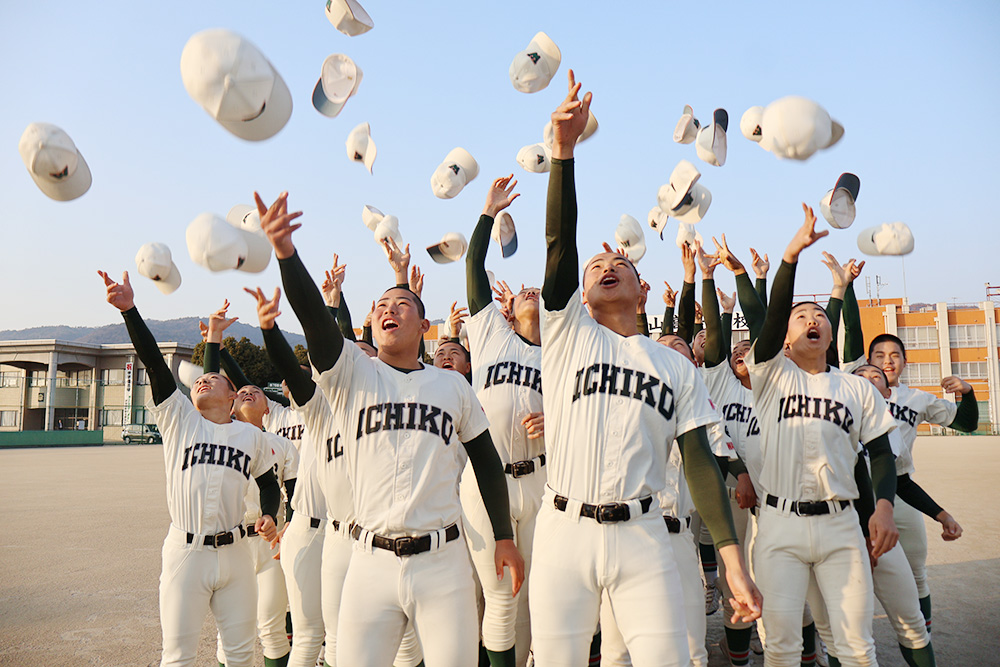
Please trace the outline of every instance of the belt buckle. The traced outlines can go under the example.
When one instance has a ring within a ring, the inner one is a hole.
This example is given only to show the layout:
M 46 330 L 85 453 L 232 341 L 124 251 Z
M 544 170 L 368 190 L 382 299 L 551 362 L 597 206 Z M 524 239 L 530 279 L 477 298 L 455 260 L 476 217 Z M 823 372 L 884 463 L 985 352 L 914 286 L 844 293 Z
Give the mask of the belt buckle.
M 821 513 L 820 511 L 816 511 L 819 505 L 827 506 L 824 501 L 797 501 L 794 505 L 795 513 L 799 516 L 813 516 Z
M 511 476 L 516 479 L 520 477 L 528 475 L 534 472 L 534 466 L 532 461 L 519 461 L 511 464 L 511 469 L 512 471 Z
M 232 533 L 228 532 L 222 532 L 212 536 L 212 542 L 211 546 L 217 548 L 233 543 Z M 230 541 L 224 541 L 228 537 Z
M 630 519 L 630 513 L 628 507 L 622 503 L 606 503 L 608 504 L 598 505 L 595 514 L 595 521 L 600 524 L 607 523 L 614 523 Z
M 408 536 L 396 538 L 393 542 L 393 551 L 396 556 L 407 556 L 412 554 L 414 538 Z

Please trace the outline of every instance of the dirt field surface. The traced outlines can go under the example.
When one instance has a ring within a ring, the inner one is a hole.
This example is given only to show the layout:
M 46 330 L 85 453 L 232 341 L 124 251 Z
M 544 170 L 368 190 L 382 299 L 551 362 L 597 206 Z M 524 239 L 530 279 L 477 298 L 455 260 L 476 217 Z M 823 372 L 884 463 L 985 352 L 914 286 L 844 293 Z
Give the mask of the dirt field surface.
M 166 509 L 162 449 L 158 446 L 115 447 L 0 451 L 0 468 L 3 472 L 0 502 L 5 514 L 0 535 L 0 665 L 159 665 L 158 583 L 161 546 L 169 521 Z M 928 519 L 930 583 L 933 597 L 933 643 L 939 666 L 1000 665 L 1000 539 L 995 484 L 1000 478 L 1000 437 L 921 437 L 916 444 L 917 481 L 962 524 L 966 534 L 956 543 L 943 543 L 937 525 Z M 881 666 L 904 666 L 889 623 L 878 606 L 874 623 Z M 729 665 L 717 648 L 722 632 L 721 611 L 709 618 L 708 640 L 712 667 Z M 215 627 L 210 615 L 204 623 L 198 665 L 215 665 Z M 753 664 L 763 665 L 762 656 L 754 656 Z M 264 664 L 258 647 L 256 665 Z

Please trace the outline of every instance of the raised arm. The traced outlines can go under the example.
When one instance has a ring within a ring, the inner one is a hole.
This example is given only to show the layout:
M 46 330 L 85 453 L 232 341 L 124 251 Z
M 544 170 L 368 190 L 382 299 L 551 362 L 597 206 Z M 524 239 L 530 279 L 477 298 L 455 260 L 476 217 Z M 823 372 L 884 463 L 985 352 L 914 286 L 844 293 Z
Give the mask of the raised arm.
M 727 354 L 723 344 L 723 338 L 721 330 L 721 320 L 714 279 L 714 269 L 720 262 L 720 257 L 706 254 L 699 244 L 697 248 L 697 258 L 702 271 L 703 281 L 703 293 L 702 297 L 703 313 L 706 335 L 704 353 L 704 364 L 706 368 L 714 367 L 726 359 Z
M 648 320 L 645 308 L 649 291 L 652 287 L 646 281 L 640 278 L 640 297 L 637 308 L 637 313 L 636 318 L 637 328 L 644 337 L 649 337 L 649 331 Z
M 756 278 L 754 287 L 763 308 L 766 309 L 767 303 L 767 276 L 770 266 L 766 252 L 762 257 L 754 248 L 750 248 L 752 263 Z
M 695 311 L 694 283 L 696 270 L 695 259 L 695 250 L 690 244 L 684 243 L 681 249 L 682 262 L 684 269 L 684 279 L 679 300 L 677 334 L 690 344 L 693 340 L 695 333 L 694 329 Z
M 123 273 L 122 283 L 114 282 L 105 271 L 97 271 L 105 283 L 107 301 L 121 312 L 133 345 L 140 360 L 145 367 L 150 383 L 153 402 L 158 405 L 168 398 L 177 388 L 176 381 L 165 361 L 154 338 L 138 312 L 134 304 L 134 294 L 127 271 Z
M 979 414 L 978 404 L 972 386 L 967 382 L 956 376 L 950 376 L 942 379 L 941 386 L 946 392 L 960 394 L 962 397 L 957 409 L 955 417 L 947 427 L 963 432 L 973 432 L 978 428 Z
M 843 362 L 850 363 L 865 357 L 864 341 L 860 311 L 854 288 L 854 280 L 860 273 L 865 263 L 865 261 L 855 264 L 851 264 L 849 281 L 845 291 L 842 311 L 844 323 L 844 339 Z
M 721 328 L 720 333 L 722 349 L 726 359 L 731 355 L 732 347 L 732 321 L 736 300 L 736 293 L 731 296 L 726 295 L 719 287 L 716 290 L 722 310 L 721 321 Z
M 306 338 L 311 362 L 320 373 L 333 367 L 343 350 L 344 338 L 327 308 L 319 291 L 299 257 L 291 239 L 291 234 L 302 225 L 290 222 L 300 216 L 302 212 L 287 213 L 287 192 L 283 192 L 270 208 L 266 208 L 258 193 L 254 194 L 260 216 L 262 228 L 267 235 L 278 259 L 284 287 L 290 303 L 303 328 Z
M 751 283 L 744 265 L 731 251 L 723 233 L 721 243 L 713 237 L 717 250 L 717 254 L 722 265 L 727 269 L 733 272 L 737 287 L 737 295 L 749 330 L 751 342 L 755 341 L 759 335 L 765 317 L 766 307 Z M 756 261 L 760 258 L 754 253 L 756 270 Z
M 795 270 L 800 253 L 820 239 L 829 234 L 827 230 L 817 232 L 815 228 L 816 218 L 812 209 L 803 203 L 802 207 L 805 215 L 805 220 L 785 250 L 781 265 L 776 274 L 762 330 L 755 344 L 754 361 L 760 363 L 774 358 L 783 349 L 793 298 Z
M 224 330 L 237 321 L 238 317 L 230 318 L 226 317 L 230 302 L 226 299 L 222 307 L 210 315 L 208 327 L 204 332 L 204 340 L 206 344 L 203 361 L 203 373 L 219 373 L 221 368 L 221 348 Z M 227 373 L 237 388 L 250 384 L 241 371 L 238 379 Z
M 293 350 L 276 325 L 276 319 L 280 314 L 279 305 L 281 292 L 280 288 L 276 288 L 272 299 L 268 300 L 259 286 L 256 290 L 245 289 L 256 301 L 259 324 L 268 356 L 275 368 L 284 380 L 292 397 L 297 405 L 303 406 L 314 396 L 316 385 L 308 374 L 303 371 Z
M 513 192 L 517 182 L 512 175 L 496 179 L 488 191 L 484 208 L 469 242 L 466 258 L 467 286 L 467 298 L 470 312 L 473 316 L 492 303 L 492 293 L 485 265 L 492 229 L 497 215 L 511 204 L 521 194 Z
M 577 247 L 577 208 L 574 173 L 574 150 L 576 142 L 586 128 L 592 96 L 590 92 L 586 93 L 581 101 L 578 96 L 582 86 L 575 81 L 573 70 L 568 70 L 568 95 L 551 116 L 553 131 L 553 146 L 546 207 L 546 265 L 542 294 L 545 308 L 551 311 L 564 309 L 579 286 L 579 261 Z
M 668 282 L 664 281 L 665 288 L 663 295 L 663 299 L 665 306 L 663 321 L 661 325 L 661 335 L 670 335 L 674 333 L 674 311 L 677 292 L 671 288 Z

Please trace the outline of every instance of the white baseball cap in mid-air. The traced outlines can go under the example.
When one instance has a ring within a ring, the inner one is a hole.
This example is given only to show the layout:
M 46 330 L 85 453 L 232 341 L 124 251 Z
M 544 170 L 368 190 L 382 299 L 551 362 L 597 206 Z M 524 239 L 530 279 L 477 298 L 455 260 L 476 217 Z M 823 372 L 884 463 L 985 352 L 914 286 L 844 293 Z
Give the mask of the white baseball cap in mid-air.
M 195 381 L 204 374 L 203 367 L 186 360 L 181 359 L 177 371 L 177 376 L 180 383 L 189 388 L 192 388 Z
M 700 125 L 699 121 L 694 117 L 693 108 L 689 105 L 685 105 L 683 109 L 682 115 L 675 127 L 673 135 L 673 139 L 676 143 L 685 144 L 689 144 L 695 141 Z
M 478 164 L 471 154 L 463 148 L 457 147 L 449 152 L 442 163 L 438 166 L 432 175 L 431 180 L 432 190 L 435 196 L 442 199 L 449 199 L 457 196 L 468 183 L 475 179 L 479 172 Z
M 863 230 L 859 235 L 857 242 L 859 250 L 865 254 L 878 256 L 889 255 L 906 255 L 914 250 L 914 239 L 911 231 L 905 223 L 901 222 L 883 223 L 883 224 Z
M 668 215 L 672 215 L 672 211 L 683 205 L 684 201 L 688 196 L 692 188 L 701 175 L 697 168 L 691 162 L 682 159 L 675 167 L 670 176 L 668 183 L 660 187 L 657 196 L 659 205 Z
M 678 232 L 676 240 L 677 247 L 680 248 L 686 243 L 693 247 L 695 242 L 703 244 L 703 240 L 700 234 L 696 231 L 695 227 L 691 224 L 679 222 L 678 227 Z
M 780 158 L 806 160 L 817 151 L 832 146 L 843 136 L 844 127 L 830 117 L 829 113 L 814 101 L 798 96 L 788 96 L 772 102 L 766 108 L 755 107 L 749 108 L 741 120 L 741 132 L 750 139 L 758 142 L 762 147 Z
M 545 32 L 538 32 L 531 40 L 526 48 L 515 56 L 509 68 L 509 76 L 514 88 L 523 93 L 534 93 L 546 88 L 560 66 L 561 60 L 561 53 L 558 47 Z
M 171 251 L 167 245 L 157 242 L 152 242 L 142 246 L 137 253 L 135 260 L 140 275 L 153 280 L 160 291 L 164 294 L 169 294 L 175 291 L 181 284 L 181 275 L 172 260 Z
M 346 142 L 347 155 L 351 160 L 363 163 L 370 173 L 372 173 L 372 167 L 376 158 L 377 150 L 374 142 L 371 137 L 370 131 L 370 127 L 368 123 L 361 123 L 352 130 L 349 135 Z
M 384 214 L 380 210 L 373 206 L 365 205 L 362 210 L 362 221 L 368 229 L 374 232 L 379 222 L 384 218 Z
M 834 228 L 845 229 L 851 226 L 856 216 L 856 202 L 860 188 L 860 179 L 853 173 L 843 173 L 838 179 L 834 189 L 829 190 L 820 201 L 820 209 L 823 216 Z
M 321 76 L 313 90 L 312 101 L 314 108 L 322 114 L 329 117 L 336 117 L 341 111 L 347 100 L 356 93 L 363 77 L 363 72 L 354 62 L 351 58 L 343 54 L 334 54 L 329 56 L 324 60 L 321 71 Z
M 292 98 L 285 82 L 265 56 L 250 42 L 236 33 L 222 29 L 210 29 L 195 34 L 187 42 L 181 55 L 181 72 L 184 85 L 190 97 L 231 133 L 245 140 L 260 141 L 274 136 L 285 126 L 292 112 Z
M 661 241 L 663 238 L 663 234 L 669 221 L 669 216 L 657 205 L 652 208 L 649 213 L 647 219 L 649 226 L 659 234 Z
M 577 145 L 588 139 L 596 133 L 599 128 L 599 123 L 591 110 L 590 110 L 587 123 L 583 132 L 577 141 Z M 554 142 L 554 130 L 551 121 L 548 121 L 543 129 L 543 143 L 551 149 Z
M 700 159 L 714 166 L 723 166 L 726 160 L 727 152 L 727 144 L 728 114 L 725 109 L 716 109 L 713 113 L 713 120 L 710 124 L 699 129 L 697 133 L 696 144 L 696 153 Z
M 516 230 L 514 222 L 509 212 L 505 211 L 501 211 L 494 220 L 494 224 L 491 231 L 491 239 L 500 245 L 503 258 L 508 258 L 516 252 L 518 245 Z
M 258 273 L 262 271 L 268 266 L 271 255 L 271 245 L 263 235 L 249 231 L 214 214 L 204 213 L 196 217 L 188 226 L 186 232 L 186 242 L 191 259 L 196 263 L 214 272 L 237 269 L 245 272 Z
M 404 245 L 402 237 L 399 230 L 399 221 L 397 217 L 393 215 L 384 215 L 377 224 L 374 231 L 374 239 L 388 256 L 388 252 L 383 245 L 383 240 L 390 237 L 399 249 L 403 249 Z
M 697 183 L 690 189 L 689 196 L 684 201 L 680 207 L 671 211 L 669 215 L 675 218 L 681 223 L 694 224 L 700 222 L 706 215 L 712 201 L 712 196 L 710 191 L 701 183 Z
M 623 214 L 616 228 L 615 235 L 615 241 L 618 247 L 623 249 L 629 260 L 636 266 L 646 252 L 646 245 L 643 231 L 641 226 L 635 218 L 627 214 Z
M 349 36 L 356 36 L 371 30 L 374 26 L 373 20 L 356 0 L 327 0 L 326 4 L 325 13 L 331 24 L 342 33 Z
M 522 147 L 517 154 L 517 161 L 526 171 L 534 173 L 545 173 L 550 171 L 551 161 L 551 148 L 543 143 L 538 143 Z
M 465 237 L 461 233 L 455 232 L 449 232 L 444 235 L 439 243 L 427 247 L 427 250 L 432 259 L 437 263 L 444 264 L 453 262 L 459 260 L 465 253 L 468 245 Z
M 47 123 L 32 123 L 26 128 L 19 141 L 19 152 L 24 163 L 36 185 L 46 196 L 58 201 L 68 201 L 79 197 L 87 191 L 92 183 L 92 175 L 88 165 L 70 137 L 60 127 Z
M 263 235 L 259 213 L 255 206 L 241 204 L 237 204 L 231 208 L 225 219 L 230 223 L 248 231 Z

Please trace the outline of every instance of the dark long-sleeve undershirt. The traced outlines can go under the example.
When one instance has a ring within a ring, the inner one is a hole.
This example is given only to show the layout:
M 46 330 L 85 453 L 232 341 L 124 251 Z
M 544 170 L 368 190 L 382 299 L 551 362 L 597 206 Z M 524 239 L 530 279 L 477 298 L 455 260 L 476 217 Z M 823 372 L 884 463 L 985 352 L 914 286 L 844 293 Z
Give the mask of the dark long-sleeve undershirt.
M 844 339 L 843 362 L 848 363 L 864 358 L 865 354 L 862 326 L 859 306 L 852 281 L 846 288 L 843 303 Z
M 758 292 L 751 283 L 747 274 L 743 272 L 735 276 L 738 300 L 749 330 L 749 339 L 752 343 L 758 338 L 766 315 L 766 304 L 761 299 Z
M 265 349 L 272 364 L 284 380 L 291 396 L 298 406 L 303 406 L 313 398 L 316 388 L 316 384 L 302 369 L 292 348 L 283 335 L 277 325 L 271 328 L 262 330 Z
M 468 454 L 493 531 L 495 540 L 513 539 L 513 531 L 511 527 L 508 490 L 502 463 L 488 429 L 478 436 L 463 444 Z
M 704 279 L 702 302 L 706 336 L 703 361 L 706 368 L 712 368 L 723 362 L 727 356 L 727 352 L 723 345 L 721 329 L 721 320 L 719 312 L 719 306 L 714 279 Z
M 369 324 L 363 326 L 362 337 L 362 341 L 374 347 L 373 333 L 372 326 Z
M 793 297 L 795 273 L 797 264 L 782 261 L 775 275 L 772 287 L 770 302 L 767 308 L 764 322 L 759 336 L 755 343 L 754 360 L 759 364 L 774 358 L 781 352 L 787 332 Z
M 296 481 L 296 479 L 292 478 L 284 482 L 285 492 L 288 501 L 286 504 L 285 522 L 289 523 L 293 517 L 294 511 L 292 507 L 291 500 L 293 498 Z
M 898 475 L 897 484 L 896 497 L 925 514 L 934 519 L 944 510 L 941 506 L 937 504 L 921 486 L 910 478 L 909 474 Z
M 956 416 L 949 425 L 950 428 L 963 432 L 973 432 L 978 428 L 979 418 L 979 407 L 973 390 L 971 390 L 963 395 L 957 409 Z
M 871 476 L 876 499 L 880 500 L 884 499 L 893 503 L 896 492 L 897 478 L 895 467 L 895 457 L 890 447 L 888 431 L 864 445 L 868 451 L 871 463 Z
M 467 298 L 470 316 L 474 316 L 484 308 L 490 305 L 492 298 L 492 294 L 485 266 L 490 240 L 490 236 L 494 223 L 494 217 L 483 214 L 479 219 L 469 242 L 466 259 Z
M 542 293 L 545 308 L 550 311 L 563 310 L 579 286 L 579 260 L 577 246 L 577 206 L 575 186 L 574 159 L 551 158 L 546 205 L 546 265 Z
M 838 337 L 839 328 L 843 304 L 843 300 L 832 296 L 825 308 L 826 313 L 831 326 L 831 342 L 827 352 L 827 363 L 831 366 L 839 368 Z
M 270 516 L 276 523 L 281 500 L 281 490 L 273 469 L 268 469 L 265 473 L 255 479 L 259 489 L 260 497 L 260 504 L 262 515 Z
M 693 501 L 703 521 L 708 527 L 717 548 L 738 543 L 727 492 L 720 469 L 710 449 L 705 427 L 701 426 L 678 436 L 677 441 L 682 459 L 685 476 Z
M 767 307 L 767 279 L 766 278 L 757 278 L 754 284 L 755 290 L 764 309 Z
M 677 335 L 690 344 L 693 340 L 695 333 L 695 327 L 694 323 L 695 315 L 695 305 L 694 284 L 684 281 L 679 299 L 679 305 Z
M 875 495 L 865 456 L 858 456 L 854 471 L 856 484 L 860 495 L 855 502 L 855 508 L 858 514 L 861 528 L 863 533 L 866 538 L 870 537 L 869 521 L 875 510 Z
M 637 313 L 636 318 L 636 322 L 637 328 L 640 334 L 646 337 L 650 336 L 649 335 L 649 330 L 648 319 L 645 313 Z
M 722 342 L 722 348 L 727 358 L 731 356 L 732 346 L 732 323 L 733 315 L 729 312 L 723 312 L 721 318 L 721 328 L 720 335 Z
M 287 298 L 303 328 L 312 365 L 321 373 L 333 367 L 341 354 L 344 346 L 344 337 L 326 306 L 320 292 L 305 267 L 296 251 L 292 256 L 278 261 Z
M 357 339 L 353 326 L 351 314 L 345 297 L 342 292 L 340 299 L 340 303 L 335 314 L 335 318 L 342 333 L 345 339 L 355 343 Z
M 661 336 L 666 335 L 674 335 L 674 306 L 665 306 L 663 321 L 661 325 Z
M 177 388 L 176 380 L 166 363 L 155 339 L 137 310 L 134 306 L 122 313 L 129 335 L 138 357 L 145 367 L 150 386 L 154 405 L 159 405 L 169 397 Z

